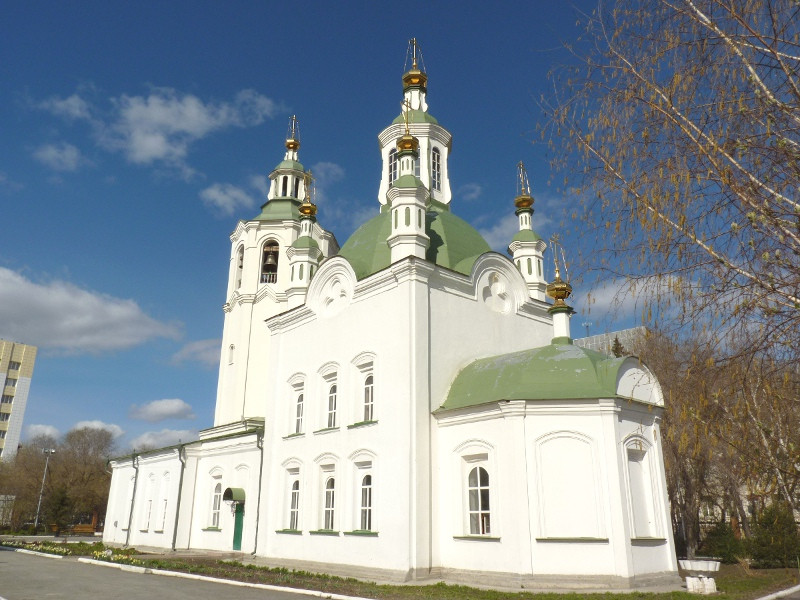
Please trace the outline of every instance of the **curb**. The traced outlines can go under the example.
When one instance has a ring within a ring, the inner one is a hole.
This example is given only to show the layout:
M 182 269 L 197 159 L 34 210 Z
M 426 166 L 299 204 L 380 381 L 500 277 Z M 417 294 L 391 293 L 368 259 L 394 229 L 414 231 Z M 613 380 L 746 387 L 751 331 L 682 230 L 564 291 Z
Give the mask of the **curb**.
M 350 596 L 321 591 L 264 584 L 250 583 L 195 574 L 140 567 L 81 557 L 77 561 L 89 564 L 115 568 L 140 574 L 149 574 L 197 580 L 263 590 L 298 594 L 335 600 L 375 600 L 369 598 Z
M 65 557 L 62 555 L 54 554 L 35 551 L 19 548 L 13 550 L 20 553 L 38 556 L 47 558 L 58 559 L 62 559 Z
M 797 586 L 776 592 L 760 598 L 756 600 L 776 600 L 800 591 L 800 585 Z

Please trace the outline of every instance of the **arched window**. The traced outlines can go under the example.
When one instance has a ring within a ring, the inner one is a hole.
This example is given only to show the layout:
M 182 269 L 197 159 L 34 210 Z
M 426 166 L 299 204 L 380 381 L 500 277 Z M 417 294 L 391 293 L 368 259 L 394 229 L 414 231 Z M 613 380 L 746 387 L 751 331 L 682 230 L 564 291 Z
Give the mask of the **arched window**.
M 219 528 L 220 518 L 220 512 L 222 493 L 221 483 L 216 483 L 213 493 L 211 517 L 211 528 Z
M 489 476 L 488 472 L 482 467 L 478 466 L 473 468 L 469 473 L 468 478 L 468 511 L 470 534 L 475 535 L 487 535 L 491 533 L 490 524 L 490 507 L 489 503 L 490 499 Z
M 289 525 L 289 530 L 297 530 L 299 525 L 299 498 L 300 494 L 299 485 L 299 480 L 295 479 L 291 485 L 290 498 Z
M 364 412 L 363 419 L 365 422 L 374 420 L 374 382 L 373 375 L 371 374 L 365 378 L 364 387 Z
M 361 497 L 360 520 L 360 529 L 366 531 L 372 530 L 372 476 L 368 474 L 363 477 L 361 484 Z
M 397 153 L 396 149 L 392 149 L 389 154 L 388 171 L 389 183 L 390 185 L 397 179 L 398 175 L 398 164 Z
M 304 395 L 302 391 L 297 395 L 296 404 L 295 431 L 296 434 L 299 434 L 303 432 L 303 424 L 304 402 Z
M 229 365 L 234 363 L 235 353 L 235 346 L 234 344 L 230 344 L 228 351 L 228 363 Z
M 329 389 L 328 400 L 327 425 L 328 428 L 332 428 L 336 427 L 337 394 L 337 384 L 332 384 Z
M 279 255 L 279 245 L 274 241 L 269 241 L 264 244 L 263 251 L 260 283 L 275 283 L 277 280 L 277 275 Z
M 335 502 L 335 479 L 331 477 L 326 480 L 325 486 L 324 519 L 324 525 L 323 529 L 328 530 L 334 530 Z
M 288 182 L 288 176 L 283 176 L 282 181 L 282 190 L 281 194 L 282 198 L 287 196 Z
M 431 164 L 432 184 L 433 189 L 437 191 L 441 191 L 441 156 L 440 151 L 436 146 L 432 150 Z
M 300 180 L 299 178 L 295 178 L 294 187 L 294 192 L 293 197 L 298 199 L 299 195 L 299 188 Z
M 235 274 L 235 289 L 240 289 L 242 281 L 243 266 L 243 262 L 244 248 L 240 247 L 237 252 Z

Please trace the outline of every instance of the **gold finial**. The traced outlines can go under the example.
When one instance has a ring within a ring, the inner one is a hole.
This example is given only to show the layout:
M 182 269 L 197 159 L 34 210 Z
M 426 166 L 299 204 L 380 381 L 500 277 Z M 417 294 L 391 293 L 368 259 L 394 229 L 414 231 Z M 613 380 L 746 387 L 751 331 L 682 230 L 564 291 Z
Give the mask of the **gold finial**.
M 427 76 L 424 71 L 424 62 L 420 48 L 416 38 L 411 38 L 407 51 L 406 58 L 406 66 L 410 56 L 411 60 L 411 69 L 407 70 L 403 76 L 404 90 L 414 87 L 420 88 L 423 92 L 426 91 L 427 80 Z M 422 65 L 422 70 L 418 67 Z
M 418 150 L 419 140 L 410 134 L 409 119 L 410 104 L 408 100 L 406 100 L 402 103 L 403 109 L 402 115 L 403 114 L 405 125 L 405 134 L 397 142 L 396 147 L 398 152 L 411 150 L 416 153 Z
M 572 287 L 568 281 L 562 280 L 560 273 L 558 255 L 557 249 L 561 251 L 561 256 L 566 276 L 567 270 L 567 266 L 564 252 L 558 240 L 557 236 L 553 236 L 550 243 L 553 253 L 555 269 L 555 276 L 553 281 L 547 285 L 546 290 L 547 295 L 554 299 L 554 303 L 553 308 L 571 308 L 564 302 L 572 294 Z
M 296 115 L 292 115 L 289 121 L 289 125 L 287 133 L 286 146 L 287 150 L 294 151 L 298 150 L 300 146 L 299 125 Z
M 403 107 L 402 112 L 404 120 L 405 126 L 405 134 L 410 136 L 409 121 L 409 113 L 411 109 L 410 102 L 406 99 L 402 104 Z
M 518 211 L 524 210 L 526 211 L 531 209 L 534 201 L 530 193 L 530 187 L 527 173 L 522 161 L 520 161 L 517 166 L 517 196 L 515 199 L 515 205 Z
M 307 217 L 315 217 L 317 212 L 317 208 L 313 201 L 315 190 L 313 177 L 311 169 L 304 174 L 305 194 L 304 200 L 298 208 L 298 209 L 302 216 Z

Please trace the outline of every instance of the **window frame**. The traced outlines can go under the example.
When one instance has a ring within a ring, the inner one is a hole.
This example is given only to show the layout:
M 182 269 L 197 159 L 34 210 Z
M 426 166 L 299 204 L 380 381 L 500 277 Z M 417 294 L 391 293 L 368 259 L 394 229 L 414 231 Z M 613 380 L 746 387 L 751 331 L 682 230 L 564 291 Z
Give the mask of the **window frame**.
M 220 524 L 220 518 L 222 498 L 222 489 L 221 482 L 217 477 L 213 481 L 215 484 L 212 494 L 212 498 L 210 518 L 210 524 L 209 528 L 214 529 L 221 529 Z
M 438 147 L 434 146 L 431 152 L 431 186 L 434 191 L 441 192 L 441 152 Z

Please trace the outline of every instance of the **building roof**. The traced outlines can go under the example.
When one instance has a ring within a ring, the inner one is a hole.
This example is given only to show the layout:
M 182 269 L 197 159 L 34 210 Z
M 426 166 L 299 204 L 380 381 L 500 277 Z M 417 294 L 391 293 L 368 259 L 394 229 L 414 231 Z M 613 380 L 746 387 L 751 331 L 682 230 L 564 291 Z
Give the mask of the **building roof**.
M 291 245 L 292 248 L 308 248 L 319 249 L 319 245 L 316 240 L 309 236 L 302 236 L 297 238 Z
M 636 360 L 629 357 L 617 358 L 573 345 L 567 338 L 556 338 L 551 345 L 475 360 L 458 373 L 440 410 L 464 408 L 505 400 L 591 399 L 602 398 L 613 398 L 618 396 L 618 375 L 625 360 Z
M 427 123 L 438 124 L 438 120 L 427 112 L 420 110 L 408 110 L 408 123 Z M 402 113 L 392 121 L 392 124 L 405 124 L 405 113 Z
M 298 208 L 300 204 L 300 200 L 290 199 L 273 199 L 262 205 L 262 212 L 251 220 L 269 221 L 299 220 L 300 214 Z
M 521 229 L 512 237 L 512 241 L 529 242 L 535 242 L 543 239 L 535 231 L 528 229 Z
M 469 276 L 477 257 L 492 250 L 479 232 L 465 221 L 454 215 L 445 207 L 432 202 L 426 215 L 426 233 L 430 239 L 430 245 L 426 253 L 426 260 L 441 266 Z M 387 241 L 391 231 L 391 211 L 386 209 L 363 225 L 347 240 L 338 253 L 349 262 L 360 280 L 388 267 L 391 263 L 391 253 Z

